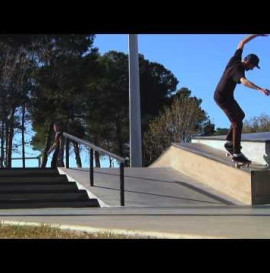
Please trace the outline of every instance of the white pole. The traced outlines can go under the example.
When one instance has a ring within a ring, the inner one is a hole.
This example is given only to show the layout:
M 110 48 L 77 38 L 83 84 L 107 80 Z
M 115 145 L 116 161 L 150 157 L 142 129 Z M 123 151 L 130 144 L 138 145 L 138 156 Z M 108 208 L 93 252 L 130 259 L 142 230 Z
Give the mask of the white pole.
M 130 167 L 142 167 L 142 157 L 141 136 L 141 121 L 140 98 L 139 73 L 138 45 L 138 39 L 137 34 L 129 34 L 129 119 L 130 125 L 129 123 L 130 133 Z

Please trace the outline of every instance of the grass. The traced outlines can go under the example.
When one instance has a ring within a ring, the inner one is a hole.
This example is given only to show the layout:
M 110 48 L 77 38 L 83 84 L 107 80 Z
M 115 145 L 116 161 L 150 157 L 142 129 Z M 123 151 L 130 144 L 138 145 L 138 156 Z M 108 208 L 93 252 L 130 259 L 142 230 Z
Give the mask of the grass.
M 0 225 L 0 239 L 135 239 L 135 237 L 133 236 L 119 235 L 109 232 L 89 233 L 81 231 L 74 231 L 62 230 L 59 228 L 55 227 L 45 224 L 34 225 L 32 226 L 28 225 L 12 224 L 6 224 L 2 222 Z

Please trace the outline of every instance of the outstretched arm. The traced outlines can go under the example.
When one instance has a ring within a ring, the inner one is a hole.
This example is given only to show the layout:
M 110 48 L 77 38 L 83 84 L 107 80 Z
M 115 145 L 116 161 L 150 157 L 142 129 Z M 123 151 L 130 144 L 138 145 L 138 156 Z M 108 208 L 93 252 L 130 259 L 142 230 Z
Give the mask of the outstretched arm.
M 267 88 L 262 88 L 256 85 L 250 81 L 243 77 L 240 80 L 243 85 L 245 85 L 245 86 L 259 91 L 267 96 L 269 96 L 270 94 L 270 90 L 266 89 Z
M 261 36 L 268 36 L 268 34 L 253 34 L 247 37 L 242 40 L 241 41 L 238 46 L 237 49 L 243 49 L 246 43 L 247 43 L 256 37 Z
M 49 156 L 49 155 L 55 147 L 56 145 L 55 141 L 52 146 L 50 148 L 47 153 L 47 156 Z

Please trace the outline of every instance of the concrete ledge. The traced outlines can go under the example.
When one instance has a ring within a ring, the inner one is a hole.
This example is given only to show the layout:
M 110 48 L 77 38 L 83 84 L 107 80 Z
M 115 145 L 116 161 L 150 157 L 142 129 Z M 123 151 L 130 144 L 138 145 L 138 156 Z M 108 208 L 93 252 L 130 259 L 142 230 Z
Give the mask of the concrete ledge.
M 245 171 L 237 169 L 226 163 L 226 159 L 225 155 L 214 149 L 205 148 L 204 155 L 203 154 L 202 144 L 198 150 L 195 144 L 191 144 L 187 145 L 173 145 L 164 152 L 157 161 L 153 163 L 150 167 L 171 167 L 192 177 L 199 182 L 207 185 L 244 203 L 249 205 L 270 203 L 270 187 L 268 181 L 270 181 L 270 171 L 260 170 Z
M 246 133 L 241 136 L 242 141 L 253 142 L 259 142 L 270 143 L 270 132 L 260 132 L 256 133 Z M 195 139 L 200 139 L 217 140 L 221 140 L 225 141 L 226 136 L 225 135 L 222 135 L 218 136 L 196 136 L 192 138 Z
M 270 166 L 270 132 L 263 132 L 265 133 L 260 133 L 242 134 L 242 139 L 241 143 L 242 147 L 242 151 L 252 162 L 256 162 L 257 164 L 261 164 Z M 211 136 L 207 137 L 202 136 L 198 137 L 194 137 L 192 140 L 192 143 L 198 143 L 206 145 L 213 148 L 218 149 L 225 152 L 224 146 L 225 140 L 225 136 Z

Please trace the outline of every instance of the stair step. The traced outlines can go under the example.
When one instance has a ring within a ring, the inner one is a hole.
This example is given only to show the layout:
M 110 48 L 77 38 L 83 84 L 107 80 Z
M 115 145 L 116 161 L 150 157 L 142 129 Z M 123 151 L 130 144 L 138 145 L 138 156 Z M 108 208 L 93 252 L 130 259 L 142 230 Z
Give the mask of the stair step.
M 66 175 L 59 174 L 58 170 L 52 169 L 29 168 L 25 169 L 21 168 L 13 168 L 11 169 L 0 169 L 0 209 L 32 208 L 75 207 L 100 207 L 99 203 L 97 199 L 90 199 L 86 191 L 84 190 L 79 190 L 76 182 L 69 182 Z
M 29 184 L 24 185 L 26 184 L 18 185 L 19 184 L 13 185 L 8 184 L 2 185 L 0 183 L 0 194 L 5 193 L 23 193 L 27 192 L 31 193 L 36 192 L 47 192 L 45 193 L 52 192 L 74 192 L 78 191 L 78 188 L 75 182 L 74 183 L 58 184 L 47 185 L 41 184 L 36 185 L 35 183 Z
M 54 169 L 48 169 L 32 168 L 28 168 L 24 169 L 20 168 L 4 169 L 0 169 L 0 177 L 11 176 L 13 177 L 18 176 L 30 176 L 34 175 L 39 176 L 45 176 L 43 175 L 50 176 L 58 176 L 59 174 L 58 170 Z
M 47 200 L 51 201 L 55 201 L 74 200 L 82 200 L 80 201 L 88 200 L 89 198 L 85 190 L 78 190 L 78 192 L 72 193 L 54 193 L 56 192 L 50 193 L 28 193 L 30 192 L 15 194 L 17 193 L 0 193 L 0 202 L 3 201 L 18 201 L 22 200 L 43 201 Z
M 0 209 L 20 209 L 37 208 L 35 209 L 42 208 L 63 208 L 68 207 L 72 208 L 93 207 L 100 207 L 99 203 L 98 203 L 97 199 L 87 199 L 89 200 L 81 201 L 68 200 L 62 201 L 57 201 L 43 200 L 41 201 L 23 200 L 17 201 L 19 200 L 5 201 L 1 201 L 0 199 Z
M 22 181 L 11 181 L 9 182 L 0 182 L 0 187 L 5 186 L 11 186 L 22 185 L 20 186 L 26 185 L 24 186 L 30 185 L 28 186 L 35 185 L 52 185 L 50 186 L 57 185 L 67 185 L 77 183 L 75 182 L 57 181 L 58 182 L 46 181 L 41 181 L 43 182 L 37 181 L 26 181 L 28 182 Z
M 42 182 L 53 182 L 51 183 L 58 182 L 68 182 L 68 180 L 66 176 L 64 175 L 60 175 L 56 176 L 46 177 L 42 176 L 38 177 L 34 176 L 30 177 L 0 177 L 0 183 L 3 182 L 8 182 L 12 183 L 17 182 L 23 183 L 24 182 L 37 182 L 35 181 Z

